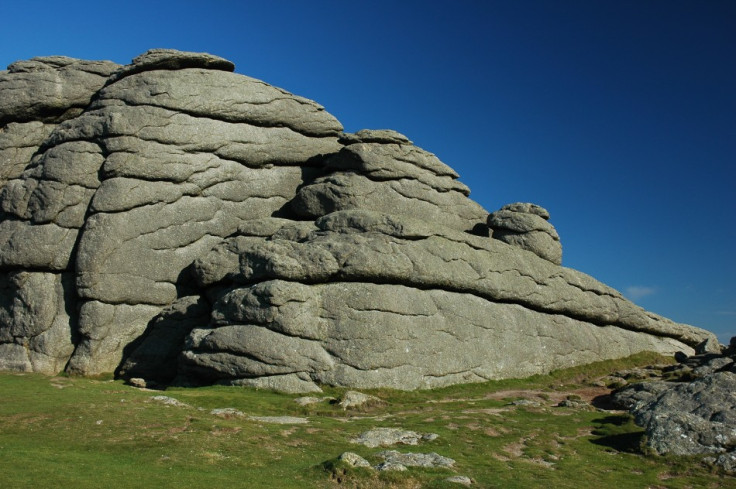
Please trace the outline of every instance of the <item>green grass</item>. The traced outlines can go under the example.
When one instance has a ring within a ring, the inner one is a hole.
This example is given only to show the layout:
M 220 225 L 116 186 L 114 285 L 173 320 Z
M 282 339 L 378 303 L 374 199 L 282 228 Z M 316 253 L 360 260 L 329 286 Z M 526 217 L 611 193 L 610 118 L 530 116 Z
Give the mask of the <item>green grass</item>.
M 302 408 L 292 401 L 296 396 L 233 387 L 175 388 L 162 392 L 142 391 L 111 380 L 0 373 L 0 485 L 3 489 L 49 487 L 102 488 L 174 487 L 183 489 L 208 487 L 279 488 L 463 487 L 443 480 L 453 474 L 474 478 L 474 487 L 491 488 L 580 487 L 655 488 L 736 488 L 736 480 L 701 465 L 697 460 L 644 455 L 641 450 L 642 431 L 624 413 L 554 407 L 556 399 L 579 395 L 594 379 L 618 369 L 660 361 L 657 357 L 640 355 L 624 361 L 608 362 L 525 379 L 456 386 L 429 391 L 403 392 L 386 390 L 370 391 L 387 402 L 361 411 L 344 411 L 335 404 L 323 403 Z M 369 428 L 396 427 L 440 434 L 439 439 L 412 447 L 398 446 L 399 451 L 434 452 L 457 460 L 456 469 L 411 469 L 397 474 L 353 469 L 335 460 L 343 451 L 353 451 L 377 464 L 380 450 L 352 444 L 349 440 Z M 241 418 L 223 419 L 210 414 L 210 409 L 229 407 L 257 416 L 287 415 L 309 417 L 308 425 L 273 425 Z M 192 407 L 174 407 L 151 401 L 152 395 L 169 395 Z M 509 401 L 528 396 L 542 403 L 540 407 L 508 406 Z M 325 389 L 325 396 L 339 397 L 343 390 Z

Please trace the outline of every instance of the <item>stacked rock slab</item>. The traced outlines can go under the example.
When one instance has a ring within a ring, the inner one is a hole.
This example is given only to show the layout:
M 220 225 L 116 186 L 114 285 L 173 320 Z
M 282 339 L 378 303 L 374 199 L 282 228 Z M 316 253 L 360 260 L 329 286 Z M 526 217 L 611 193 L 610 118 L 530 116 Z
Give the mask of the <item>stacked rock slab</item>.
M 493 233 L 493 237 L 511 245 L 530 251 L 538 256 L 558 265 L 562 264 L 562 249 L 559 236 L 554 228 L 548 221 L 550 216 L 547 210 L 537 205 L 529 203 L 515 203 L 504 206 L 499 210 L 490 214 L 488 218 L 488 225 Z
M 318 383 L 365 388 L 381 386 L 403 389 L 425 388 L 505 377 L 521 377 L 596 360 L 626 356 L 644 350 L 670 352 L 702 338 L 690 328 L 654 318 L 611 289 L 581 273 L 561 267 L 497 241 L 399 215 L 391 216 L 370 211 L 337 211 L 316 220 L 315 224 L 268 223 L 278 229 L 269 237 L 258 236 L 265 223 L 226 240 L 195 263 L 195 273 L 202 287 L 224 287 L 213 295 L 212 323 L 192 331 L 186 343 L 181 372 L 188 378 L 218 379 L 239 384 L 262 385 L 263 379 L 286 390 L 317 390 Z
M 243 384 L 295 391 L 317 390 L 320 384 L 410 389 L 525 375 L 646 350 L 665 352 L 684 350 L 713 337 L 709 333 L 647 313 L 589 276 L 559 266 L 560 253 L 528 245 L 540 230 L 559 244 L 559 238 L 536 206 L 521 203 L 495 213 L 512 230 L 527 237 L 509 240 L 483 208 L 468 198 L 469 191 L 451 168 L 395 131 L 367 130 L 347 135 L 338 121 L 319 104 L 234 72 L 230 61 L 206 54 L 153 49 L 126 66 L 53 57 L 15 63 L 0 78 L 0 369 L 91 374 L 110 372 L 162 382 Z M 526 226 L 527 215 L 545 222 Z
M 414 146 L 406 137 L 393 131 L 372 131 L 364 130 L 344 137 L 340 140 L 345 146 L 340 152 L 326 160 L 325 165 L 330 174 L 319 178 L 300 189 L 293 203 L 295 211 L 304 218 L 314 219 L 335 211 L 358 209 L 371 210 L 384 213 L 404 215 L 438 223 L 456 229 L 470 231 L 486 219 L 487 213 L 481 206 L 468 199 L 469 189 L 458 180 L 458 174 L 434 155 Z

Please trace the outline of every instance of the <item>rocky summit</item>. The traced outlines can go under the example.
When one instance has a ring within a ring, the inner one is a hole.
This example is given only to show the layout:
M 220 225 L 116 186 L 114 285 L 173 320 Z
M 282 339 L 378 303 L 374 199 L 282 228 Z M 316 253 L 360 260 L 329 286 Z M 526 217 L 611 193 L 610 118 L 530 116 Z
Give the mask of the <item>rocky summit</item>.
M 293 392 L 318 391 L 320 385 L 414 389 L 529 375 L 648 350 L 692 354 L 696 345 L 718 345 L 710 332 L 655 316 L 626 300 L 620 293 L 578 271 L 562 267 L 562 245 L 548 212 L 537 204 L 513 203 L 491 213 L 469 198 L 470 191 L 451 167 L 390 129 L 349 132 L 319 104 L 235 72 L 232 62 L 207 54 L 152 49 L 126 65 L 54 56 L 16 62 L 0 73 L 0 369 L 90 375 L 112 372 L 154 383 L 247 385 Z

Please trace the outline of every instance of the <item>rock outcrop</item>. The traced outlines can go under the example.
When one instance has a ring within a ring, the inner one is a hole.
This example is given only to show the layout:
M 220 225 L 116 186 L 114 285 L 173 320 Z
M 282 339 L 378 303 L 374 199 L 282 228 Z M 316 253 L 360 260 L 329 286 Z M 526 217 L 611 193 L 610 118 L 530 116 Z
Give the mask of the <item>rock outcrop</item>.
M 718 465 L 730 472 L 736 471 L 736 398 L 736 337 L 723 353 L 703 353 L 690 357 L 681 353 L 677 356 L 683 363 L 665 370 L 666 380 L 655 380 L 630 385 L 616 392 L 613 397 L 615 402 L 632 413 L 637 424 L 646 429 L 646 445 L 656 453 L 692 456 L 705 456 L 705 461 Z
M 673 353 L 715 338 L 709 332 L 652 315 L 624 299 L 618 292 L 577 271 L 561 267 L 561 245 L 546 210 L 532 204 L 513 204 L 491 214 L 473 201 L 454 170 L 394 130 L 365 130 L 350 134 L 319 104 L 234 72 L 233 63 L 213 55 L 153 49 L 127 65 L 53 57 L 14 63 L 0 78 L 0 369 L 55 373 L 61 371 L 88 375 L 111 372 L 161 383 L 226 383 L 306 392 L 319 390 L 319 384 L 410 389 L 526 375 L 646 350 Z

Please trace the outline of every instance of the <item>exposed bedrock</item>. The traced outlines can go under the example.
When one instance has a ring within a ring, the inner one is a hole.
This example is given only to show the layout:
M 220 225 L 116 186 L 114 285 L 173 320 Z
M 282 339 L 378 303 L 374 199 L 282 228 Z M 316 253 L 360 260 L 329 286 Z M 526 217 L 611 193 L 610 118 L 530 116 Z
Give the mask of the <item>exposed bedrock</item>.
M 298 391 L 316 390 L 319 384 L 413 388 L 530 374 L 648 349 L 666 352 L 684 350 L 714 336 L 704 331 L 649 314 L 587 275 L 560 266 L 560 241 L 543 208 L 530 204 L 512 204 L 491 215 L 473 200 L 453 169 L 394 130 L 362 130 L 350 135 L 320 104 L 235 72 L 232 62 L 209 54 L 152 49 L 127 65 L 50 56 L 16 63 L 0 73 L 0 369 L 91 374 L 112 372 L 164 382 L 222 382 Z
M 222 281 L 245 284 L 270 279 L 283 279 L 304 282 L 354 281 L 403 284 L 419 288 L 434 288 L 473 294 L 497 302 L 517 303 L 531 309 L 567 316 L 601 325 L 613 324 L 628 329 L 672 337 L 693 346 L 711 336 L 707 331 L 672 322 L 649 313 L 625 299 L 619 292 L 578 271 L 558 266 L 528 253 L 520 253 L 504 243 L 402 216 L 392 216 L 369 211 L 340 211 L 318 219 L 311 232 L 306 232 L 306 225 L 301 225 L 301 232 L 294 232 L 294 226 L 288 225 L 267 239 L 257 236 L 233 236 L 195 262 L 195 273 L 201 286 L 210 286 Z
M 268 376 L 273 386 L 277 377 L 346 386 L 412 388 L 526 375 L 647 350 L 669 353 L 687 349 L 710 337 L 710 333 L 654 316 L 624 299 L 618 292 L 577 271 L 563 268 L 499 242 L 412 219 L 365 211 L 340 211 L 298 226 L 271 220 L 271 238 L 260 236 L 268 221 L 257 222 L 253 232 L 241 227 L 242 235 L 227 239 L 195 263 L 195 273 L 201 286 L 229 286 L 216 299 L 209 327 L 194 329 L 188 340 L 183 363 L 188 376 L 217 380 L 249 379 Z
M 611 326 L 600 327 L 558 314 L 540 313 L 516 304 L 496 303 L 474 295 L 438 289 L 420 289 L 403 285 L 356 282 L 334 282 L 310 285 L 273 279 L 250 287 L 235 288 L 223 294 L 214 305 L 212 325 L 194 329 L 186 340 L 182 372 L 186 377 L 258 385 L 258 378 L 268 377 L 272 388 L 281 388 L 280 381 L 289 387 L 297 377 L 304 383 L 303 390 L 308 392 L 320 384 L 365 388 L 386 387 L 401 389 L 429 388 L 456 383 L 525 376 L 603 359 L 620 357 L 644 350 L 672 353 L 684 346 L 675 340 L 664 341 L 648 334 L 637 333 Z
M 70 369 L 87 373 L 114 369 L 122 356 L 110 354 L 139 336 L 156 313 L 188 290 L 182 272 L 196 258 L 234 232 L 246 220 L 277 214 L 294 196 L 298 187 L 317 170 L 313 161 L 340 148 L 337 138 L 342 126 L 319 105 L 270 86 L 262 82 L 228 72 L 194 67 L 176 70 L 137 71 L 105 87 L 85 115 L 60 126 L 52 138 L 73 139 L 86 137 L 91 128 L 108 155 L 101 169 L 102 181 L 90 204 L 89 217 L 79 243 L 76 262 L 78 293 L 85 302 L 82 309 L 104 307 L 126 311 L 112 315 L 110 329 L 126 335 L 115 345 L 110 344 L 99 353 L 96 344 L 109 343 L 107 335 L 104 339 L 86 333 L 99 327 L 97 314 L 80 316 L 83 349 L 71 360 Z
M 67 105 L 85 109 L 74 117 L 57 117 L 52 131 L 38 121 L 26 123 L 32 125 L 25 140 L 13 135 L 22 133 L 20 124 L 9 124 L 3 132 L 13 162 L 2 166 L 10 178 L 0 194 L 1 267 L 75 273 L 80 338 L 68 367 L 69 371 L 91 374 L 114 370 L 121 359 L 125 346 L 139 336 L 158 312 L 187 290 L 188 276 L 181 271 L 246 220 L 278 214 L 294 196 L 298 187 L 321 171 L 319 161 L 322 155 L 339 151 L 342 126 L 318 104 L 253 79 L 231 73 L 232 63 L 213 56 L 157 50 L 142 56 L 110 77 L 106 72 L 84 98 L 73 92 Z M 33 111 L 13 108 L 3 120 L 47 119 L 51 109 Z M 5 77 L 13 81 L 19 76 L 12 69 Z M 63 85 L 67 79 L 54 73 L 56 82 Z M 69 66 L 81 64 L 66 60 Z

